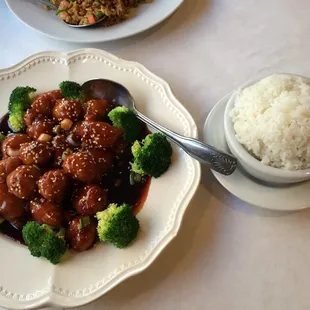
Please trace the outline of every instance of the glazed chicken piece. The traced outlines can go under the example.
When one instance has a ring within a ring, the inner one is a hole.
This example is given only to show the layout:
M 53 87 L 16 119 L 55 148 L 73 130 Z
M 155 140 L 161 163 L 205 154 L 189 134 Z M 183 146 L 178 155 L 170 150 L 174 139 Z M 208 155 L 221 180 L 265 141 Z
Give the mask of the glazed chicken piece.
M 24 208 L 25 202 L 8 191 L 8 187 L 7 187 L 6 183 L 1 183 L 0 186 L 0 217 L 9 220 L 15 219 L 21 217 L 25 213 Z
M 94 159 L 91 154 L 86 151 L 82 152 L 77 152 L 70 155 L 64 160 L 63 164 L 63 168 L 67 174 L 69 174 L 75 179 L 85 183 L 98 183 L 101 179 L 103 174 L 98 164 Z
M 81 104 L 79 101 L 64 99 L 59 99 L 61 100 L 57 100 L 56 104 L 54 107 L 53 111 L 53 115 L 56 120 L 60 122 L 66 119 L 68 119 L 74 122 L 78 121 L 83 115 L 83 109 Z
M 78 190 L 77 190 L 73 196 L 72 202 L 73 206 L 79 214 L 89 216 L 94 216 L 97 212 L 102 211 L 107 208 L 108 204 L 107 194 L 105 190 L 104 190 L 98 185 L 88 185 L 83 188 Z
M 7 180 L 7 185 L 11 193 L 18 197 L 22 199 L 31 199 L 37 192 L 37 182 L 41 174 L 39 169 L 32 165 L 23 165 L 18 167 L 8 175 Z
M 32 140 L 28 135 L 24 134 L 11 134 L 13 135 L 8 135 L 4 140 L 2 144 L 2 153 L 4 158 L 11 156 L 19 156 L 19 153 L 21 144 L 29 142 L 33 141 Z
M 85 105 L 86 109 L 85 116 L 85 120 L 88 121 L 104 121 L 108 114 L 112 108 L 108 101 L 104 100 L 89 100 Z
M 0 183 L 5 183 L 8 175 L 19 166 L 23 164 L 19 157 L 8 157 L 0 161 Z
M 32 122 L 32 123 L 27 129 L 27 134 L 32 138 L 35 140 L 37 140 L 44 134 L 51 136 L 53 135 L 53 132 L 54 124 L 52 120 L 45 118 L 39 118 Z
M 63 98 L 63 97 L 60 90 L 55 90 L 43 94 L 36 97 L 31 107 L 32 111 L 33 111 L 39 115 L 44 116 L 48 118 L 52 118 L 53 114 L 53 109 L 56 103 L 56 100 L 59 100 Z
M 26 126 L 31 126 L 34 121 L 39 118 L 40 118 L 40 115 L 35 111 L 31 109 L 28 109 L 25 114 L 24 117 L 24 119 Z
M 56 228 L 60 228 L 62 227 L 64 218 L 62 209 L 59 204 L 49 201 L 42 197 L 36 197 L 35 199 L 31 200 L 30 205 L 30 211 L 32 216 L 35 221 L 41 224 L 46 224 Z
M 91 148 L 110 148 L 120 139 L 123 134 L 122 130 L 114 127 L 104 122 L 86 122 L 84 125 L 84 134 L 82 138 L 83 146 Z
M 111 153 L 109 151 L 97 149 L 89 149 L 88 152 L 98 164 L 100 168 L 102 174 L 104 174 L 108 172 L 112 167 L 113 163 L 113 157 Z
M 24 164 L 27 165 L 32 165 L 43 166 L 47 164 L 52 157 L 52 155 L 53 155 L 51 146 L 49 143 L 36 141 L 32 141 L 32 142 L 25 143 L 21 145 L 20 150 L 20 157 Z
M 62 170 L 51 170 L 47 172 L 39 179 L 38 186 L 39 192 L 45 199 L 56 202 L 60 203 L 63 199 L 66 193 L 66 192 L 70 185 L 70 179 L 68 175 Z
M 66 239 L 72 249 L 79 252 L 87 250 L 91 248 L 96 243 L 97 230 L 96 219 L 88 217 L 86 222 L 85 217 L 81 216 L 77 216 L 69 223 L 69 227 L 66 234 Z
M 29 126 L 36 120 L 40 118 L 47 118 L 51 119 L 53 115 L 53 110 L 56 100 L 63 98 L 60 90 L 55 90 L 43 94 L 36 97 L 30 109 L 27 110 L 25 115 L 24 118 L 26 125 Z

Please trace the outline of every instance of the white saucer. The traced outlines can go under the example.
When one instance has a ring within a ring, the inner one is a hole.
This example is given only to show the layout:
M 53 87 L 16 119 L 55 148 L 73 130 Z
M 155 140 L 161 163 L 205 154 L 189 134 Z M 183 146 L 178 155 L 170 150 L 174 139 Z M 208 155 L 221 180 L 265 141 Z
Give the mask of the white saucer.
M 221 185 L 234 195 L 247 203 L 260 207 L 269 209 L 286 211 L 299 210 L 310 207 L 310 181 L 299 183 L 294 185 L 274 187 L 261 182 L 253 178 L 238 167 L 234 173 L 230 176 L 224 176 L 216 172 L 212 172 Z M 229 152 L 229 149 L 226 143 L 224 132 L 223 121 L 225 108 L 230 96 L 230 94 L 217 103 L 208 116 L 203 131 L 204 141 L 213 146 L 221 150 Z

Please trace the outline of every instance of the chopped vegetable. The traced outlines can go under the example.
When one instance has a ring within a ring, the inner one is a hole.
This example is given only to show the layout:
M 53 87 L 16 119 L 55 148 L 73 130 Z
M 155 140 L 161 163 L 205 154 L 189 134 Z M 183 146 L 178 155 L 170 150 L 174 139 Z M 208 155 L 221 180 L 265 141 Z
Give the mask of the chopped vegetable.
M 87 17 L 89 24 L 95 24 L 96 23 L 96 19 L 94 15 L 92 14 L 88 15 Z
M 66 118 L 67 119 L 62 120 L 60 124 L 60 127 L 65 130 L 70 130 L 71 126 L 72 128 L 73 123 L 70 119 Z
M 4 133 L 0 132 L 0 143 L 2 143 L 4 141 L 5 137 L 6 137 Z
M 57 125 L 53 127 L 53 133 L 57 135 L 61 134 L 62 130 L 61 126 L 59 125 Z
M 62 156 L 62 160 L 65 160 L 68 156 L 72 154 L 74 152 L 70 149 L 68 148 L 63 152 Z
M 82 217 L 79 222 L 79 229 L 84 229 L 82 228 L 86 227 L 90 225 L 90 220 L 89 216 L 84 216 L 86 217 Z
M 140 183 L 142 180 L 142 176 L 139 174 L 132 171 L 130 173 L 130 185 L 135 185 L 133 184 Z
M 60 14 L 61 12 L 65 12 L 69 9 L 67 8 L 63 8 L 65 9 L 57 9 L 56 11 L 56 15 Z
M 97 10 L 95 13 L 96 17 L 97 20 L 101 19 L 104 15 L 102 11 L 101 10 Z
M 52 136 L 48 134 L 43 133 L 41 134 L 40 135 L 38 139 L 38 141 L 43 142 L 47 142 L 51 140 L 52 138 Z

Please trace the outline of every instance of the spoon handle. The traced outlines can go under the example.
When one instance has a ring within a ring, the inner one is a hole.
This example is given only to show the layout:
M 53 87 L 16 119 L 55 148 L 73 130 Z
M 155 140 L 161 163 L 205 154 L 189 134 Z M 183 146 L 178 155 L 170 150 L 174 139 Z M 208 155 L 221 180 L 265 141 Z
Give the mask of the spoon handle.
M 36 1 L 41 3 L 41 4 L 45 5 L 54 10 L 57 10 L 58 8 L 58 7 L 47 0 L 36 0 Z
M 195 139 L 182 136 L 156 123 L 145 116 L 139 112 L 137 112 L 137 117 L 144 122 L 162 133 L 179 146 L 187 153 L 194 158 L 203 164 L 208 165 L 212 169 L 224 175 L 231 175 L 236 168 L 237 162 L 236 158 L 231 155 L 227 154 L 199 141 Z

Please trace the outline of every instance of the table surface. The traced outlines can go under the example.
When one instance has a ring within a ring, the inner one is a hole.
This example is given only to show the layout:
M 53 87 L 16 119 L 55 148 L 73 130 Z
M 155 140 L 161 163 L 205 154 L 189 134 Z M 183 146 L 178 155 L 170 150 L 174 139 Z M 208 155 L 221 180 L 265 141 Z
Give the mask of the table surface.
M 186 214 L 179 234 L 147 271 L 126 281 L 95 302 L 82 308 L 86 310 L 98 309 L 111 310 L 199 309 L 226 310 L 296 310 L 310 309 L 309 289 L 310 285 L 309 269 L 310 255 L 309 237 L 310 233 L 310 210 L 291 213 L 279 213 L 252 207 L 235 198 L 220 186 L 208 171 L 204 169 L 201 185 Z M 261 72 L 292 72 L 310 76 L 310 25 L 308 0 L 186 0 L 180 9 L 169 19 L 157 27 L 138 36 L 115 42 L 87 46 L 104 49 L 126 59 L 138 61 L 169 82 L 177 96 L 194 117 L 201 132 L 206 116 L 215 103 L 235 87 Z M 71 50 L 86 46 L 55 41 L 33 32 L 14 18 L 5 5 L 4 0 L 0 0 L 0 68 L 10 66 L 33 53 L 45 50 Z

